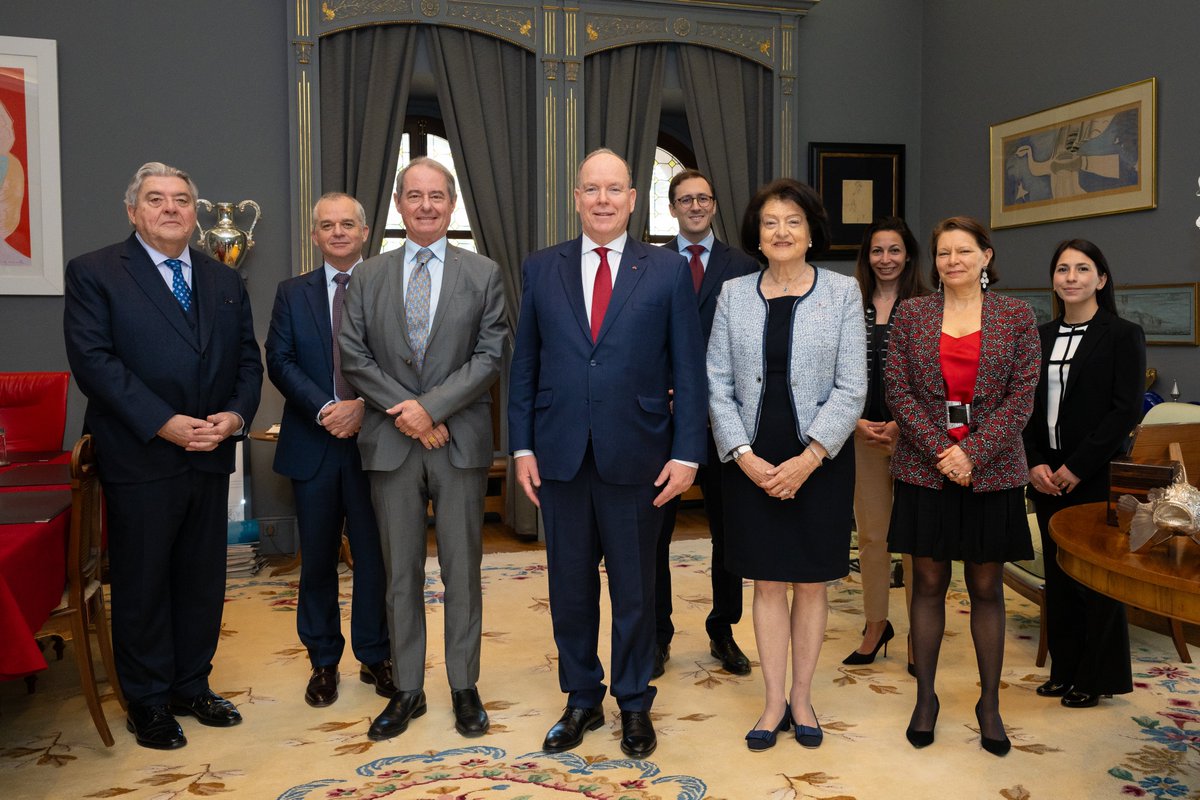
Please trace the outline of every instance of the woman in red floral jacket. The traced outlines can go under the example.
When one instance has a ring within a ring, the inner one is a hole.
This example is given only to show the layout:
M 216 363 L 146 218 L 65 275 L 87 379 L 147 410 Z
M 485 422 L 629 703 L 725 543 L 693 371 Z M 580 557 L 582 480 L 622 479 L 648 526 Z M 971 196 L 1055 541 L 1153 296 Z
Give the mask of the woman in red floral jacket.
M 1034 556 L 1022 492 L 1028 475 L 1021 433 L 1031 415 L 1040 362 L 1040 345 L 1033 313 L 1026 303 L 985 291 L 996 278 L 990 234 L 984 224 L 967 217 L 952 217 L 936 225 L 932 237 L 934 294 L 905 301 L 895 311 L 886 374 L 888 403 L 900 430 L 890 469 L 896 480 L 889 540 L 889 550 L 913 555 L 913 592 L 910 622 L 918 687 L 916 704 L 906 735 L 915 748 L 931 745 L 940 705 L 933 686 L 945 623 L 945 597 L 950 581 L 952 560 L 961 560 L 971 604 L 971 630 L 980 672 L 981 697 L 974 708 L 985 750 L 1004 756 L 1010 747 L 999 712 L 999 685 L 1003 659 L 1005 619 L 1002 578 L 1002 563 Z

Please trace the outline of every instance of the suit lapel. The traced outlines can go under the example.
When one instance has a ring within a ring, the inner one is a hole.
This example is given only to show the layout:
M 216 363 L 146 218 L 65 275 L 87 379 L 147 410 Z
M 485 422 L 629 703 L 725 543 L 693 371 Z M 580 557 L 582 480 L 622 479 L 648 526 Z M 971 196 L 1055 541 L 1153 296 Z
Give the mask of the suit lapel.
M 447 245 L 438 303 L 430 321 L 430 329 L 426 342 L 426 352 L 445 316 L 447 308 L 458 289 L 462 271 L 461 252 L 458 248 Z
M 1067 382 L 1064 388 L 1063 399 L 1070 397 L 1072 389 L 1078 381 L 1084 367 L 1101 341 L 1107 337 L 1110 329 L 1108 312 L 1098 308 L 1097 312 L 1089 322 L 1087 327 L 1072 359 Z
M 625 250 L 622 256 L 613 291 L 596 343 L 598 345 L 612 326 L 640 280 L 644 271 L 641 263 L 646 255 L 643 245 L 627 236 Z
M 166 320 L 193 349 L 197 349 L 197 342 L 181 311 L 178 302 L 167 287 L 160 273 L 142 246 L 132 234 L 127 241 L 124 266 L 136 285 L 162 314 Z M 198 271 L 193 266 L 193 282 Z
M 710 252 L 708 263 L 704 271 L 704 275 L 697 299 L 699 305 L 703 305 L 717 288 L 721 286 L 724 279 L 724 274 L 729 265 L 728 247 L 718 240 L 714 240 L 713 246 Z
M 312 271 L 303 288 L 303 295 L 315 329 L 319 332 L 321 341 L 327 341 L 331 343 L 330 347 L 322 348 L 325 363 L 328 373 L 332 376 L 333 371 L 332 348 L 338 346 L 332 340 L 332 328 L 330 319 L 328 290 L 325 284 L 325 270 L 323 266 Z
M 211 269 L 201 268 L 201 261 L 207 257 L 191 248 L 193 296 L 197 304 L 197 314 L 200 350 L 202 351 L 206 348 L 211 335 L 216 316 L 217 305 L 225 300 L 216 296 L 216 277 Z
M 583 334 L 591 341 L 591 329 L 584 298 L 582 282 L 582 240 L 578 237 L 565 243 L 558 251 L 559 267 L 558 271 L 569 306 Z

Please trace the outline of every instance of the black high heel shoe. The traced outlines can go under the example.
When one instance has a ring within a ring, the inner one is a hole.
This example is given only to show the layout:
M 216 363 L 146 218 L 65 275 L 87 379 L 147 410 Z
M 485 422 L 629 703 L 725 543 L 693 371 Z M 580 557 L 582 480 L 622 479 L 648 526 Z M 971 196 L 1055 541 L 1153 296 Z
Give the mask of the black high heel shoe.
M 870 653 L 862 653 L 856 650 L 844 659 L 842 663 L 846 665 L 863 665 L 873 663 L 881 647 L 886 658 L 887 653 L 887 644 L 894 637 L 895 633 L 894 629 L 890 621 L 886 621 L 885 628 L 874 648 Z
M 911 722 L 905 733 L 907 739 L 914 748 L 920 749 L 928 746 L 933 743 L 935 738 L 934 731 L 940 711 L 940 701 L 935 693 L 935 708 L 933 724 L 930 730 L 927 731 L 915 730 Z
M 785 703 L 785 712 L 779 724 L 774 728 L 769 730 L 759 729 L 754 729 L 747 733 L 745 737 L 748 749 L 755 752 L 765 751 L 775 746 L 778 732 L 790 730 L 792 723 L 790 705 Z
M 980 701 L 977 701 L 975 708 L 975 714 L 980 727 L 981 746 L 988 752 L 994 755 L 1002 757 L 1008 754 L 1011 748 L 1011 742 L 1009 738 L 1005 733 L 1001 739 L 995 739 L 987 737 L 983 732 L 983 724 L 980 715 Z

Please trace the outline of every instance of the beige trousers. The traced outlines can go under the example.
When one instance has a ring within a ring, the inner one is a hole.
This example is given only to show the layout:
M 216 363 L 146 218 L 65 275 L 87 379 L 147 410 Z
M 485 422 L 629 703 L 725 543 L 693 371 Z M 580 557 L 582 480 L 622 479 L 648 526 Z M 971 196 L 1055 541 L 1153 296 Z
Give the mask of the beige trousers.
M 865 617 L 867 622 L 881 622 L 888 618 L 891 559 L 887 543 L 892 505 L 892 478 L 890 474 L 890 456 L 880 449 L 865 444 L 855 435 L 856 479 L 854 498 L 854 511 L 857 532 Z M 911 558 L 905 554 L 904 559 L 906 606 L 911 603 Z

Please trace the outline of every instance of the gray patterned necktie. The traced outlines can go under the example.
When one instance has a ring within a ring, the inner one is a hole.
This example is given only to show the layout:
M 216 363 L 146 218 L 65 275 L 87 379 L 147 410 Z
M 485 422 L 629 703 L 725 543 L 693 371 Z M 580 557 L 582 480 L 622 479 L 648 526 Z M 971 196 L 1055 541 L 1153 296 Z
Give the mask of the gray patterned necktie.
M 415 259 L 416 265 L 410 277 L 405 292 L 405 309 L 409 341 L 414 355 L 414 365 L 419 373 L 422 369 L 430 326 L 431 277 L 427 266 L 433 255 L 431 250 L 423 247 L 418 252 Z

